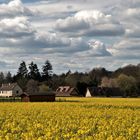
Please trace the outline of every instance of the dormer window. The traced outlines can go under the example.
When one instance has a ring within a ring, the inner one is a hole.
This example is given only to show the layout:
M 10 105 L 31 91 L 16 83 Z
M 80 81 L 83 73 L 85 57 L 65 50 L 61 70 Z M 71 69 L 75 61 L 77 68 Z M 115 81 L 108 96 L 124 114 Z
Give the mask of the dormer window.
M 63 88 L 62 92 L 66 92 L 66 88 Z

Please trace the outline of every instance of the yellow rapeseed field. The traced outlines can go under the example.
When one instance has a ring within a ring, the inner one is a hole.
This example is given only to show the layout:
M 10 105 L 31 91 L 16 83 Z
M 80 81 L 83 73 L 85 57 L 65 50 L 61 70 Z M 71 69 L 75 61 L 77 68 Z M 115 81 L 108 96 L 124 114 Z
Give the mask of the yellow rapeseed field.
M 140 99 L 108 98 L 60 98 L 57 102 L 49 103 L 0 103 L 0 140 L 140 140 Z

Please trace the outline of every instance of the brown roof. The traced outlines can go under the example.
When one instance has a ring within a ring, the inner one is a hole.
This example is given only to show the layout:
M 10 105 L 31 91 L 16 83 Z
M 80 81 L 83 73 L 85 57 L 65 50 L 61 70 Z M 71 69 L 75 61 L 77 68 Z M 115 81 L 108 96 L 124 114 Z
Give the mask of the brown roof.
M 67 97 L 74 96 L 78 95 L 75 89 L 76 88 L 73 88 L 69 86 L 63 86 L 59 87 L 56 91 L 56 96 L 62 96 Z
M 55 91 L 58 92 L 67 92 L 72 88 L 69 86 L 61 86 Z
M 11 90 L 18 84 L 16 83 L 9 83 L 7 84 L 2 84 L 2 87 L 1 85 L 0 90 L 7 91 Z

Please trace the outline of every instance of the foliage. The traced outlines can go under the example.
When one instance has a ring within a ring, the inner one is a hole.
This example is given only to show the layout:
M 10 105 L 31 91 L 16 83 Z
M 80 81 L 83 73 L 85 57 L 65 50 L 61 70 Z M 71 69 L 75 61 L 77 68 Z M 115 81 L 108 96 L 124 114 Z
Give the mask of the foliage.
M 12 76 L 11 72 L 9 71 L 8 71 L 5 78 L 5 82 L 7 83 L 11 83 L 13 79 Z
M 124 96 L 132 96 L 134 94 L 135 95 L 137 91 L 137 87 L 135 78 L 131 76 L 127 76 L 127 75 L 122 74 L 118 77 L 117 81 L 120 88 L 124 93 Z
M 52 89 L 56 90 L 59 86 L 65 86 L 66 84 L 65 79 L 66 75 L 64 74 L 59 75 L 59 76 L 55 74 L 53 74 L 52 79 L 51 78 L 53 85 L 52 83 L 52 87 L 51 85 Z
M 103 77 L 101 81 L 101 87 L 108 87 L 113 88 L 114 87 L 118 87 L 118 84 L 116 79 L 105 77 Z
M 65 101 L 52 103 L 0 103 L 1 108 L 0 109 L 0 127 L 1 125 L 0 134 L 0 140 L 140 140 L 140 124 L 139 126 L 140 119 L 140 99 L 123 99 L 101 98 L 64 98 Z
M 45 81 L 49 81 L 47 80 L 51 79 L 52 75 L 52 66 L 49 60 L 47 60 L 43 66 L 42 69 L 42 80 Z
M 41 81 L 40 80 L 41 77 L 40 74 L 37 64 L 34 64 L 34 62 L 31 62 L 29 66 L 29 71 L 28 75 L 30 79 Z
M 94 68 L 90 71 L 85 73 L 83 72 L 71 72 L 71 70 L 65 73 L 58 75 L 52 72 L 52 65 L 49 60 L 47 60 L 42 67 L 42 72 L 40 72 L 37 65 L 33 62 L 30 63 L 28 68 L 26 67 L 26 63 L 23 61 L 21 62 L 16 75 L 12 76 L 10 72 L 6 73 L 6 74 L 2 72 L 0 74 L 0 84 L 5 83 L 13 82 L 17 82 L 22 88 L 25 92 L 26 90 L 26 85 L 28 81 L 32 79 L 41 83 L 38 84 L 43 84 L 47 85 L 54 90 L 55 90 L 60 86 L 66 86 L 77 87 L 80 95 L 83 95 L 85 88 L 85 86 L 83 90 L 79 83 L 83 83 L 86 85 L 86 89 L 88 87 L 93 87 L 95 88 L 101 85 L 103 87 L 114 88 L 118 87 L 117 79 L 120 74 L 124 74 L 128 76 L 131 80 L 128 80 L 133 84 L 131 90 L 128 91 L 128 93 L 125 88 L 124 90 L 121 88 L 124 92 L 125 90 L 129 96 L 136 96 L 136 93 L 139 97 L 140 95 L 140 64 L 136 65 L 129 65 L 125 67 L 117 69 L 116 71 L 109 71 L 104 68 Z M 111 93 L 112 96 L 122 96 L 122 92 L 121 94 L 113 94 Z M 124 96 L 128 96 L 127 95 L 124 94 Z M 130 78 L 131 75 L 133 77 Z M 110 92 L 112 92 L 111 89 Z
M 45 92 L 50 90 L 49 86 L 48 86 L 44 84 L 43 84 L 39 86 L 39 91 L 41 92 Z
M 26 64 L 23 60 L 20 64 L 19 68 L 18 69 L 17 76 L 21 78 L 26 78 L 28 74 L 28 70 L 27 69 Z
M 91 72 L 90 70 L 89 75 L 92 80 L 97 79 L 95 80 L 99 83 L 97 84 L 100 84 L 102 77 L 106 77 L 104 76 L 109 77 L 111 72 L 107 71 L 106 69 L 101 67 L 102 68 L 94 68 Z
M 4 73 L 2 72 L 0 72 L 0 84 L 4 83 L 5 77 L 4 78 Z
M 26 86 L 27 90 L 26 89 L 27 93 L 33 94 L 39 91 L 38 82 L 32 79 L 30 80 L 29 80 Z
M 76 86 L 77 90 L 78 90 L 78 94 L 82 96 L 85 96 L 85 94 L 87 90 L 87 84 L 83 82 L 78 82 Z
M 79 73 L 77 72 L 76 72 L 72 74 L 71 73 L 67 75 L 66 74 L 65 80 L 66 84 L 72 87 L 76 87 L 77 82 L 80 81 L 80 77 L 81 78 Z
M 23 91 L 26 91 L 26 87 L 28 80 L 28 78 L 24 77 L 20 77 L 22 78 L 18 78 L 16 81 L 20 87 L 21 87 Z

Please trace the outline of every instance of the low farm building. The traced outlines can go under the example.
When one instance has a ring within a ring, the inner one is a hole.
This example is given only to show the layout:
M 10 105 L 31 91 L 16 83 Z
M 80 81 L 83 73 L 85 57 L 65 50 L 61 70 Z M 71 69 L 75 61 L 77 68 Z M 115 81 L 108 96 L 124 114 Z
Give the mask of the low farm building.
M 59 97 L 65 97 L 78 96 L 78 94 L 75 88 L 73 88 L 69 86 L 59 86 L 61 87 L 57 88 L 56 92 L 56 96 Z
M 28 94 L 30 93 L 26 94 L 28 93 L 24 93 L 20 95 L 22 103 L 23 102 L 54 102 L 55 100 L 55 93 L 53 92 L 35 92 L 37 93 Z
M 0 88 L 0 97 L 15 97 L 21 95 L 23 92 L 19 85 L 16 83 L 9 83 L 7 84 L 2 84 Z

